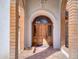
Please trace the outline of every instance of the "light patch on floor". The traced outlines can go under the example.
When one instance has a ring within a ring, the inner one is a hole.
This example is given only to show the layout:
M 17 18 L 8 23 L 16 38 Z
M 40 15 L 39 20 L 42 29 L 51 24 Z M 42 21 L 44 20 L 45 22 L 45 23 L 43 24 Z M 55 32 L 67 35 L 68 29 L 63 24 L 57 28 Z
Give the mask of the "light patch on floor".
M 67 59 L 62 52 L 58 49 L 53 49 L 52 47 L 48 47 L 43 46 L 39 47 L 36 47 L 36 52 L 34 54 L 33 51 L 35 47 L 31 47 L 33 48 L 30 50 L 26 50 L 19 55 L 19 59 Z
M 49 47 L 49 46 L 45 38 L 43 38 L 43 46 Z

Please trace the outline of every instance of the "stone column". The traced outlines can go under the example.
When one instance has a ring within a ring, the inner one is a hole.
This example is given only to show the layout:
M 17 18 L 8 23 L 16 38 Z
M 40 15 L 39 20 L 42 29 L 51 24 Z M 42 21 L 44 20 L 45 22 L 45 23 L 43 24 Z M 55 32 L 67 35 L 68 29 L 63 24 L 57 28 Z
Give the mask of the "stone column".
M 19 0 L 10 0 L 10 59 L 18 59 L 18 4 L 17 1 Z
M 65 17 L 66 5 L 67 0 L 62 0 L 61 9 L 61 47 L 65 45 Z
M 24 10 L 20 5 L 19 10 L 20 10 L 19 13 L 20 18 L 19 19 L 19 27 L 20 37 L 19 41 L 20 39 L 19 44 L 20 42 L 19 46 L 21 48 L 19 49 L 21 53 L 24 49 Z
M 69 59 L 78 59 L 78 26 L 77 28 L 78 24 L 78 14 L 77 16 L 78 12 L 78 8 L 77 5 L 78 1 L 76 0 L 69 0 L 68 2 L 69 16 L 69 26 L 68 24 L 69 30 L 69 47 L 70 55 Z

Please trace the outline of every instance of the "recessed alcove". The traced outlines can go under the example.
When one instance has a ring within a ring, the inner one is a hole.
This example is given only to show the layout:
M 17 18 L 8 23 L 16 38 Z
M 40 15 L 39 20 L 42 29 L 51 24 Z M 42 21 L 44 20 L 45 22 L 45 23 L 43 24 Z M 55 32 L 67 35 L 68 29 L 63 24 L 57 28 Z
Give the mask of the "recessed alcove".
M 50 18 L 49 18 L 45 16 L 40 16 L 36 17 L 32 23 L 32 46 L 43 46 L 41 45 L 46 46 L 53 46 L 53 33 L 52 35 L 53 30 L 52 26 L 53 24 Z

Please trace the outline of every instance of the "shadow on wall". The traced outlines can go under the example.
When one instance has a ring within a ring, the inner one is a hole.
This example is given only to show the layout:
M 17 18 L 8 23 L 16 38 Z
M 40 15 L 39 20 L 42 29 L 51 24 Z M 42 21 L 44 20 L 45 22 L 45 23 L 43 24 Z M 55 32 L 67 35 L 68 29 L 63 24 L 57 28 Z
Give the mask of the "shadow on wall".
M 52 47 L 48 47 L 47 49 L 41 52 L 35 54 L 29 57 L 25 58 L 26 59 L 45 59 L 52 54 L 57 53 L 55 52 L 59 51 L 59 49 L 55 49 L 55 51 Z

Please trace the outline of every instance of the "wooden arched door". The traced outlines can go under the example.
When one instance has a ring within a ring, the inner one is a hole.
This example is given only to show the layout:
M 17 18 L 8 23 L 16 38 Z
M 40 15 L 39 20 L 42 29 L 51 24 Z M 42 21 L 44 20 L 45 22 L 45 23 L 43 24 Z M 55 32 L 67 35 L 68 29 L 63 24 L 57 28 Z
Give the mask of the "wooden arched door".
M 33 30 L 32 34 L 33 32 L 33 35 L 32 40 L 33 38 L 32 43 L 32 45 L 35 46 L 47 45 L 52 46 L 53 45 L 53 41 L 52 38 L 53 40 L 52 35 L 52 29 L 53 31 L 52 26 L 52 22 L 51 24 L 50 19 L 44 16 L 39 16 L 41 17 L 36 18 L 34 22 L 33 23 L 33 28 L 32 26 Z

